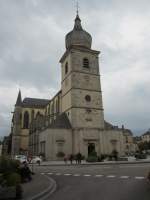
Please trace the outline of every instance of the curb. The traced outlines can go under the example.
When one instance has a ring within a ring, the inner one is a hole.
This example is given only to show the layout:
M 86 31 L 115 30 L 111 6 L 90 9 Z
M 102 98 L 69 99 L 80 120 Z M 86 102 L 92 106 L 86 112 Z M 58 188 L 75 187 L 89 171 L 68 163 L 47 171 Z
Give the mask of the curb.
M 42 176 L 45 176 L 48 180 L 49 178 L 50 183 L 51 182 L 50 186 L 43 191 L 38 194 L 31 197 L 30 196 L 30 200 L 44 200 L 50 196 L 54 191 L 55 193 L 55 191 L 57 187 L 56 182 L 51 178 L 45 175 Z
M 88 163 L 74 164 L 41 164 L 40 166 L 46 167 L 47 166 L 69 166 L 67 167 L 72 166 L 84 166 L 99 165 L 113 165 L 128 164 L 126 165 L 131 164 L 146 164 L 150 163 L 150 161 L 137 161 L 135 162 L 117 162 L 103 163 L 99 162 L 101 163 Z

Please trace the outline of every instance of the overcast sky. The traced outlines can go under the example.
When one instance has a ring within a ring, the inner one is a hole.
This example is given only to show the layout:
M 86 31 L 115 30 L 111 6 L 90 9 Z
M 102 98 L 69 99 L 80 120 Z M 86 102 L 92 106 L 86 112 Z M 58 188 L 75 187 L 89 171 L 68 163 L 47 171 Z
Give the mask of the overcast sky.
M 82 21 L 82 27 L 91 34 L 93 39 L 92 48 L 101 51 L 100 60 L 100 69 L 105 119 L 115 125 L 123 125 L 136 133 L 142 133 L 150 127 L 150 27 L 150 0 L 80 0 L 80 10 L 79 14 Z M 11 112 L 13 110 L 19 88 L 21 89 L 23 97 L 51 98 L 60 88 L 60 67 L 59 60 L 65 50 L 65 35 L 73 28 L 74 20 L 76 13 L 75 0 L 0 0 L 0 136 L 9 134 L 10 130 Z

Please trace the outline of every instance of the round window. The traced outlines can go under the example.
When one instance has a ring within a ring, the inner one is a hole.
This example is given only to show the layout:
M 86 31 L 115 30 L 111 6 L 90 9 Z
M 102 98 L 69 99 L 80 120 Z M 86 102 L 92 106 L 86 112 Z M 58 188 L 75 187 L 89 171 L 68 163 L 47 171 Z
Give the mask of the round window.
M 91 96 L 90 95 L 86 95 L 85 98 L 86 101 L 89 102 L 91 101 Z

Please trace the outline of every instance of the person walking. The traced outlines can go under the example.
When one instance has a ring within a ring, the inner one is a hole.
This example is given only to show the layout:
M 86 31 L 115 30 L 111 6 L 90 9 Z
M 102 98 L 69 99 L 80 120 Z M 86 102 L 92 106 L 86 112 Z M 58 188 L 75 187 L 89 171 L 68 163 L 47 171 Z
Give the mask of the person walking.
M 78 164 L 81 164 L 82 156 L 80 152 L 77 154 L 77 160 Z
M 71 153 L 69 158 L 71 165 L 73 161 L 73 155 Z
M 66 156 L 65 154 L 64 159 L 65 164 L 67 164 L 68 158 L 67 154 Z

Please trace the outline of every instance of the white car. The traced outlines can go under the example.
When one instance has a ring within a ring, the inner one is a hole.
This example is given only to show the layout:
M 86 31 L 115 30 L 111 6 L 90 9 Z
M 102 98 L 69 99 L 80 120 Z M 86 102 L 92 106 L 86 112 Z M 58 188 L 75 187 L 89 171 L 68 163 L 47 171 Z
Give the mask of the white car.
M 30 163 L 35 163 L 39 164 L 43 161 L 42 160 L 41 158 L 37 156 L 33 156 Z
M 22 164 L 24 162 L 28 162 L 27 159 L 28 158 L 24 155 L 15 155 L 14 159 L 17 160 L 19 160 Z
M 128 156 L 127 159 L 128 157 L 128 161 L 132 162 L 136 161 L 136 158 L 133 156 Z

